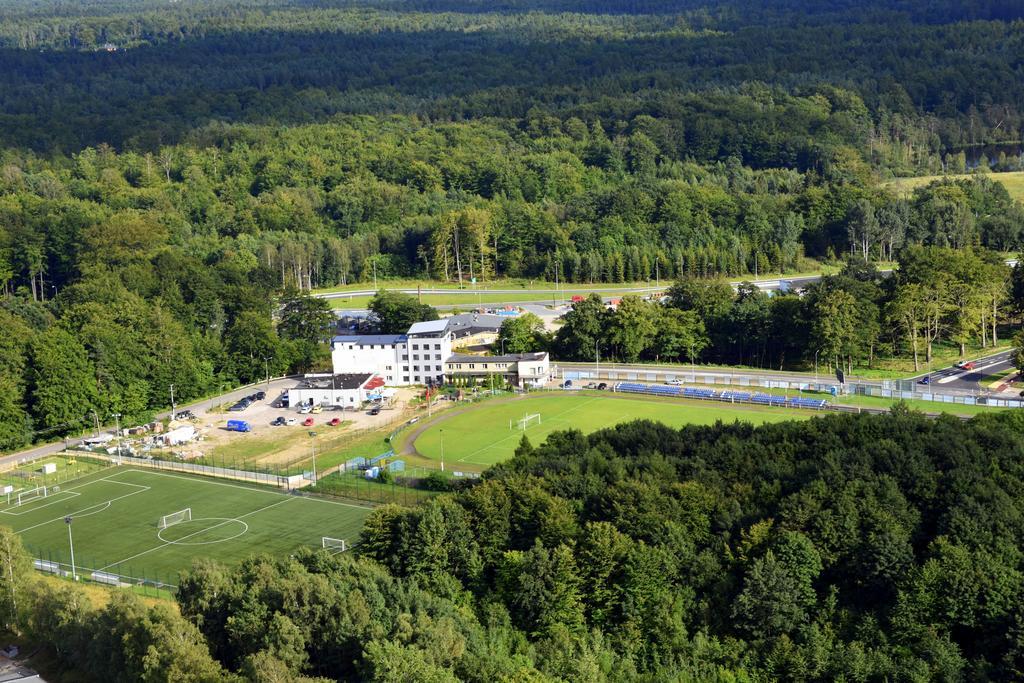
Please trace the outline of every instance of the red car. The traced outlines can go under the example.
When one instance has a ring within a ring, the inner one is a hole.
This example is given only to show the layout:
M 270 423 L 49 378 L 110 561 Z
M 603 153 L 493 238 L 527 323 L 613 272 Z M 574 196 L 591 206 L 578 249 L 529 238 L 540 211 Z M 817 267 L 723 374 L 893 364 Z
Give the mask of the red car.
M 302 425 L 306 427 L 309 427 L 314 425 L 314 420 L 312 417 L 308 417 L 303 421 Z
M 327 424 L 330 426 L 337 426 L 341 424 L 341 419 L 337 417 L 333 417 Z
M 957 363 L 955 367 L 964 370 L 974 370 L 976 366 L 975 361 L 966 361 Z

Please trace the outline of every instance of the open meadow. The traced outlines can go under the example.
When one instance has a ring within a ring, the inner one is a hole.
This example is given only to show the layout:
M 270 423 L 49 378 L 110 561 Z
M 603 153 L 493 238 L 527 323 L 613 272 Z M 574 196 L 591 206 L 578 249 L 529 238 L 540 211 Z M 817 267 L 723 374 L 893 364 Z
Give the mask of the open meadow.
M 956 180 L 977 178 L 980 174 L 959 174 L 957 175 L 938 175 L 900 178 L 885 182 L 885 185 L 894 188 L 898 193 L 909 195 L 915 188 L 925 186 L 937 180 L 946 179 Z M 992 180 L 1000 183 L 1004 186 L 1011 197 L 1017 201 L 1024 202 L 1024 171 L 989 173 L 984 175 Z

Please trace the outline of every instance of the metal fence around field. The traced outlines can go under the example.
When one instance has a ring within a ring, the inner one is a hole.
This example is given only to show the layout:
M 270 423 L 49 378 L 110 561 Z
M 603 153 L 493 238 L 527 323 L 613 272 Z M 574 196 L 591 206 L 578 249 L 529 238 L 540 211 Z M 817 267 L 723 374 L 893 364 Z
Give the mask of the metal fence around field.
M 786 391 L 805 391 L 830 393 L 833 388 L 840 389 L 838 382 L 820 379 L 787 380 L 721 371 L 707 372 L 688 368 L 670 369 L 653 367 L 649 370 L 602 368 L 598 370 L 582 371 L 566 370 L 561 373 L 562 378 L 578 382 L 633 382 L 662 383 L 677 380 L 687 385 L 775 389 Z M 925 389 L 912 380 L 880 380 L 873 382 L 854 381 L 847 382 L 834 400 L 841 400 L 842 393 L 881 398 L 911 400 L 959 405 L 1007 408 L 1024 408 L 1024 398 L 998 397 L 980 392 L 976 393 L 940 392 Z
M 267 471 L 250 470 L 209 465 L 182 461 L 130 456 L 123 456 L 111 455 L 110 458 L 112 462 L 125 465 L 132 465 L 147 468 L 179 472 L 243 481 L 284 488 L 290 488 L 291 481 L 290 477 Z

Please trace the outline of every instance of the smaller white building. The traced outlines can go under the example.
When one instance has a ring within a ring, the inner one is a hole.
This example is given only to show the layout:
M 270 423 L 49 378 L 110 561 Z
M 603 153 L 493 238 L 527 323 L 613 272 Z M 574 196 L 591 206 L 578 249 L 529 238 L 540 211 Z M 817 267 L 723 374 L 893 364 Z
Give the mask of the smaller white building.
M 368 400 L 369 394 L 378 392 L 384 381 L 373 374 L 365 373 L 351 373 L 312 375 L 306 375 L 296 387 L 289 389 L 288 394 L 289 405 L 294 408 L 303 405 L 320 405 L 326 407 L 355 410 Z
M 463 354 L 456 354 L 450 357 L 446 363 L 448 377 L 472 377 L 481 379 L 491 376 L 499 376 L 513 385 L 523 387 L 540 387 L 549 381 L 551 374 L 549 356 L 546 352 L 535 352 L 490 356 Z

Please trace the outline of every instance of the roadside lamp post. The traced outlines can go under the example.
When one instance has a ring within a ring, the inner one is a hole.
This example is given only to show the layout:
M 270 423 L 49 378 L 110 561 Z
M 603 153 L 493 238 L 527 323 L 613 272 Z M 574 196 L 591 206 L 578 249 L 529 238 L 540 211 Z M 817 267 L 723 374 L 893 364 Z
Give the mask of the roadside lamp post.
M 72 531 L 72 524 L 73 518 L 69 515 L 64 518 L 65 523 L 67 524 L 69 536 L 70 557 L 72 574 L 73 580 L 77 581 L 77 576 L 75 564 Z
M 122 458 L 121 437 L 121 432 L 119 424 L 120 413 L 115 413 L 112 415 L 115 419 L 115 429 L 117 440 L 117 447 L 118 465 L 123 464 Z
M 311 438 L 312 464 L 313 484 L 316 485 L 318 477 L 317 476 L 316 460 L 315 445 L 315 441 L 316 431 L 309 431 L 309 435 Z

